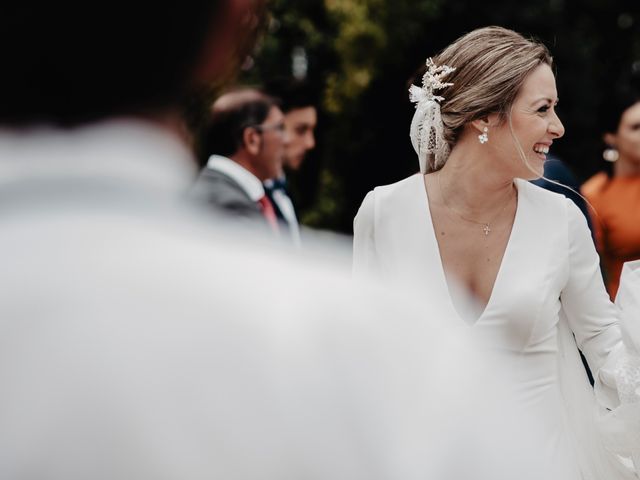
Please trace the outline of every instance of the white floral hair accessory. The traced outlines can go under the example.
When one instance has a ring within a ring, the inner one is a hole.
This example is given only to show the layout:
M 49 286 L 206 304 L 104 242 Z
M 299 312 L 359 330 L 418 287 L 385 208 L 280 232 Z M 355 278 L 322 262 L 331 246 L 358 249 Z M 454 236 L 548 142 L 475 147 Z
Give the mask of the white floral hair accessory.
M 430 57 L 426 61 L 427 70 L 422 78 L 422 88 L 412 84 L 409 90 L 410 96 L 410 101 L 416 103 L 416 110 L 410 128 L 410 136 L 412 144 L 419 158 L 420 168 L 421 173 L 427 173 L 429 153 L 434 155 L 434 165 L 436 169 L 443 165 L 449 153 L 449 147 L 444 138 L 444 128 L 440 111 L 440 103 L 444 98 L 433 93 L 436 91 L 454 84 L 442 82 L 442 78 L 456 69 L 446 65 L 436 66 Z

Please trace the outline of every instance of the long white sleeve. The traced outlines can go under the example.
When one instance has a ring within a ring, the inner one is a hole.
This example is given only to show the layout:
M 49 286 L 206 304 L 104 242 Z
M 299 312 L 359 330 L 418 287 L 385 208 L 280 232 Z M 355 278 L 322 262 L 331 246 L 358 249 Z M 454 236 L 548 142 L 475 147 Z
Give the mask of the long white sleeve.
M 583 352 L 594 375 L 597 375 L 611 354 L 622 345 L 622 338 L 618 322 L 619 312 L 616 306 L 611 302 L 607 293 L 600 273 L 598 256 L 584 216 L 572 202 L 567 199 L 569 257 L 569 277 L 561 295 L 562 306 L 579 347 Z
M 636 478 L 632 472 L 637 473 L 640 449 L 640 394 L 634 402 L 622 397 L 628 385 L 629 368 L 636 364 L 629 363 L 633 356 L 624 345 L 620 324 L 620 310 L 609 299 L 600 274 L 598 258 L 584 217 L 572 203 L 568 200 L 569 268 L 569 277 L 561 296 L 563 308 L 570 327 L 575 335 L 578 345 L 585 355 L 594 375 L 598 418 L 597 427 L 600 433 L 600 438 L 606 450 L 627 458 L 626 471 L 619 464 L 615 478 Z

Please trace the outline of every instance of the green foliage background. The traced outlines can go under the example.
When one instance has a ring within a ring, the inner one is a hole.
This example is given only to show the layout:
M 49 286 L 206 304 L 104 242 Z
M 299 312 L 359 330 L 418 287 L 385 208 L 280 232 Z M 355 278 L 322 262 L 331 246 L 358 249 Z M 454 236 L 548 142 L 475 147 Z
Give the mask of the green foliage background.
M 308 56 L 308 79 L 321 94 L 320 121 L 317 133 L 318 146 L 299 172 L 289 175 L 293 192 L 303 223 L 314 227 L 350 233 L 352 219 L 364 195 L 374 186 L 393 182 L 417 171 L 417 161 L 408 137 L 408 127 L 414 110 L 406 95 L 409 82 L 428 56 L 432 56 L 457 37 L 479 26 L 500 25 L 540 39 L 549 47 L 555 58 L 560 101 L 559 112 L 567 130 L 565 137 L 554 145 L 554 152 L 570 165 L 581 181 L 600 169 L 600 135 L 597 110 L 618 85 L 628 84 L 640 71 L 640 0 L 486 0 L 481 2 L 462 0 L 272 0 L 269 31 L 256 52 L 253 65 L 242 74 L 241 82 L 257 84 L 273 76 L 290 75 L 292 51 L 303 46 Z

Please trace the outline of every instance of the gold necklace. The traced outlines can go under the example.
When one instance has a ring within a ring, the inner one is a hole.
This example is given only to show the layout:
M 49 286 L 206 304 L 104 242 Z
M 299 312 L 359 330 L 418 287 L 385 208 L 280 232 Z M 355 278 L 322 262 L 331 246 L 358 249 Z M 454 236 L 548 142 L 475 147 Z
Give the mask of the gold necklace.
M 509 200 L 511 196 L 511 190 L 509 190 L 508 194 L 505 200 L 503 208 L 492 218 L 486 222 L 480 222 L 466 217 L 456 210 L 449 206 L 444 195 L 441 183 L 440 177 L 440 173 L 436 174 L 436 175 L 441 197 L 444 204 L 446 208 L 464 220 L 481 226 L 486 238 L 492 230 L 491 225 L 505 210 L 509 203 Z

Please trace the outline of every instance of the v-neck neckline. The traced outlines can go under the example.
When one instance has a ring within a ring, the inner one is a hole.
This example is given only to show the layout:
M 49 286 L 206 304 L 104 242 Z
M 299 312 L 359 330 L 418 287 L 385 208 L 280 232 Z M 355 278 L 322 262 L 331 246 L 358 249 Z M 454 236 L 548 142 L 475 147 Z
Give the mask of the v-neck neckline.
M 514 236 L 517 232 L 520 221 L 521 211 L 521 196 L 522 190 L 517 178 L 513 180 L 517 191 L 516 204 L 516 208 L 514 219 L 504 252 L 487 302 L 475 320 L 468 320 L 461 314 L 454 301 L 451 293 L 452 289 L 448 282 L 443 261 L 439 243 L 437 238 L 429 201 L 429 194 L 425 183 L 423 174 L 417 174 L 426 207 L 426 214 L 425 218 L 434 246 L 434 253 L 438 267 L 438 274 L 445 290 L 448 301 L 458 318 L 465 323 L 473 325 L 477 324 L 487 313 L 491 309 L 496 293 L 501 284 L 501 278 L 504 274 L 505 266 L 508 262 Z M 466 287 L 462 286 L 462 287 L 466 292 Z

